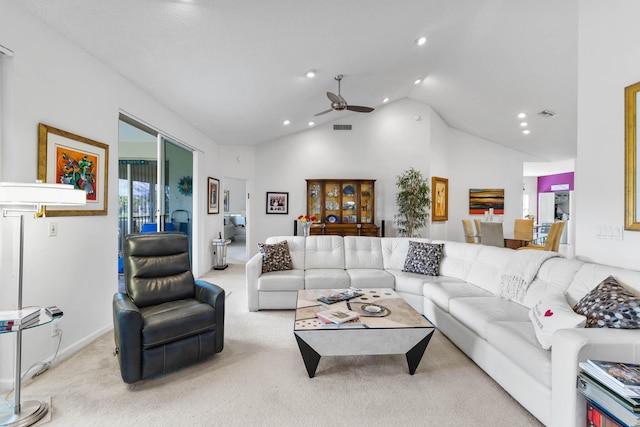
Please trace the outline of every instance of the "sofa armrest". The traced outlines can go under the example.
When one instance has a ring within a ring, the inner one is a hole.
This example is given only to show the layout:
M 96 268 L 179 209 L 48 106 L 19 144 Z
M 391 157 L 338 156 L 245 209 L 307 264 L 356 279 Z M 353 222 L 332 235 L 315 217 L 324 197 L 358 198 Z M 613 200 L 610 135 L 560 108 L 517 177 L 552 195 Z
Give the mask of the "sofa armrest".
M 249 311 L 259 311 L 258 279 L 262 273 L 262 255 L 258 253 L 251 258 L 246 264 L 246 283 L 248 306 Z
M 224 340 L 225 299 L 225 290 L 219 286 L 202 280 L 195 280 L 195 295 L 197 300 L 209 304 L 215 309 L 216 327 L 216 352 L 220 352 L 223 350 Z
M 116 293 L 113 298 L 113 310 L 114 336 L 116 348 L 120 364 L 121 376 L 126 383 L 132 383 L 142 378 L 142 358 L 141 354 L 142 350 L 142 327 L 143 323 L 141 314 L 138 308 L 125 293 Z
M 554 334 L 552 346 L 552 426 L 584 426 L 585 420 L 585 408 L 576 386 L 576 378 L 579 371 L 578 363 L 591 359 L 607 360 L 640 363 L 640 330 L 621 330 L 605 328 L 577 328 L 560 330 Z

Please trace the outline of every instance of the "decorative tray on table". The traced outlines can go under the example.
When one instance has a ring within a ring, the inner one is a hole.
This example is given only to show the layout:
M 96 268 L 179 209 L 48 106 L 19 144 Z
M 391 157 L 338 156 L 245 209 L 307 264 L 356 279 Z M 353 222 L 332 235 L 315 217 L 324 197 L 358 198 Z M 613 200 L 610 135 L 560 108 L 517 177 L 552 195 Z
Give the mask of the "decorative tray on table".
M 356 292 L 352 290 L 346 290 L 341 292 L 336 292 L 329 295 L 323 295 L 316 300 L 326 304 L 331 304 L 352 299 L 363 295 L 363 293 Z

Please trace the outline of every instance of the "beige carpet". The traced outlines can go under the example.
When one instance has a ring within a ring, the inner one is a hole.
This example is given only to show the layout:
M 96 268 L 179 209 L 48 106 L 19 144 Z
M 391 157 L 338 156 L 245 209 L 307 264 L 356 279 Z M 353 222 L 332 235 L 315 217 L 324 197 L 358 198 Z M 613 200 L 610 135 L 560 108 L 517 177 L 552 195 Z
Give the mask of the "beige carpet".
M 308 377 L 293 335 L 293 311 L 247 312 L 244 284 L 244 264 L 232 264 L 226 270 L 212 271 L 206 278 L 232 292 L 227 301 L 225 348 L 223 352 L 204 362 L 153 380 L 142 381 L 131 386 L 121 381 L 116 358 L 112 356 L 113 344 L 112 334 L 107 334 L 41 376 L 25 382 L 23 399 L 51 395 L 52 408 L 51 420 L 42 425 L 49 426 L 356 426 L 540 426 L 538 422 L 442 335 L 436 332 L 415 375 L 409 375 L 404 355 L 390 356 L 328 357 L 321 359 L 315 379 Z

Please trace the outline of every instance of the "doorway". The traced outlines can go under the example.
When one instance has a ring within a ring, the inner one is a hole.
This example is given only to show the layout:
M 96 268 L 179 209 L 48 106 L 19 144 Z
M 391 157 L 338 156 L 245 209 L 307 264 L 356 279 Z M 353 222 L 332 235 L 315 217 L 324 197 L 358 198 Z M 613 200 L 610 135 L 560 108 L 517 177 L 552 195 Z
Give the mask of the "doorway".
M 248 209 L 247 205 L 248 201 L 246 188 L 248 182 L 244 179 L 224 177 L 223 184 L 224 193 L 223 198 L 224 222 L 224 238 L 231 241 L 227 248 L 227 261 L 230 263 L 243 263 L 247 261 L 247 249 L 246 245 L 249 222 L 247 215 Z
M 159 132 L 121 114 L 119 122 L 119 259 L 118 271 L 123 273 L 122 256 L 124 236 L 131 233 L 167 231 L 177 231 L 185 233 L 189 237 L 190 254 L 192 250 L 193 200 L 193 152 Z

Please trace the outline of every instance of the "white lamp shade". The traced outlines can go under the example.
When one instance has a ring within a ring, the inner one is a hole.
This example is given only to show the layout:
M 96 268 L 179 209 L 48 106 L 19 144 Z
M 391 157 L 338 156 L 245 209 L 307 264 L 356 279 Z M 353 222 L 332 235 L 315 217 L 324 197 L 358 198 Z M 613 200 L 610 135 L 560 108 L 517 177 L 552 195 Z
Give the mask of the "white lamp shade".
M 62 184 L 32 183 L 22 183 L 0 182 L 0 205 L 36 205 L 53 206 L 76 205 L 86 204 L 86 192 L 82 190 L 76 190 L 72 185 Z

